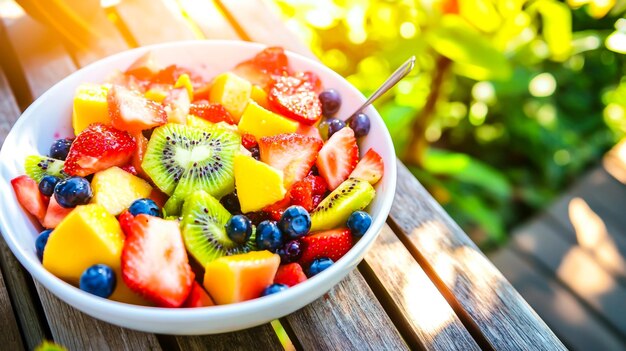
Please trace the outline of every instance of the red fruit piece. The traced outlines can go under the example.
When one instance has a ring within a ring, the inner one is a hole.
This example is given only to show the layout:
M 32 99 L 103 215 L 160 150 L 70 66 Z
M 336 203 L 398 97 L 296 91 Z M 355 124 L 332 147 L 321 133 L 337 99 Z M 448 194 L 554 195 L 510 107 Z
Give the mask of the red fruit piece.
M 319 258 L 326 257 L 331 259 L 335 262 L 348 252 L 352 246 L 352 238 L 350 230 L 346 228 L 342 228 L 338 229 L 313 233 L 304 237 L 301 239 L 304 245 L 303 253 L 300 262 L 303 265 L 309 264 L 314 260 Z
M 384 164 L 381 156 L 372 149 L 369 149 L 360 161 L 352 172 L 349 177 L 352 178 L 356 178 L 364 180 L 370 182 L 372 185 L 377 183 L 382 177 L 384 173 Z
M 269 218 L 276 221 L 279 221 L 284 211 L 290 204 L 290 196 L 288 193 L 283 199 L 271 205 L 265 207 L 261 212 L 266 213 Z
M 160 69 L 155 62 L 152 55 L 152 51 L 148 51 L 148 52 L 140 57 L 127 68 L 125 74 L 135 77 L 142 80 L 147 80 L 151 79 L 154 75 L 158 73 Z
M 130 233 L 130 228 L 132 223 L 134 219 L 134 216 L 127 210 L 129 209 L 126 209 L 122 211 L 122 212 L 118 217 L 118 221 L 123 232 L 127 235 Z
M 315 162 L 318 153 L 322 147 L 323 143 L 322 140 L 294 133 L 290 134 L 281 134 L 262 138 L 259 140 L 260 160 L 275 168 L 284 172 L 284 183 L 286 188 L 305 177 L 309 172 Z
M 65 208 L 59 205 L 54 196 L 51 196 L 49 202 L 45 215 L 41 223 L 45 228 L 51 229 L 56 227 L 74 208 Z
M 254 84 L 266 89 L 271 82 L 273 75 L 288 75 L 290 71 L 288 63 L 288 59 L 281 47 L 268 47 L 254 57 L 237 65 L 233 71 L 238 75 Z
M 315 125 L 307 125 L 300 123 L 296 133 L 306 136 L 315 138 L 323 141 L 323 140 L 319 131 L 318 127 Z
M 295 182 L 289 191 L 289 196 L 291 201 L 291 205 L 297 205 L 301 206 L 309 212 L 311 212 L 315 207 L 313 204 L 313 187 L 311 183 L 306 180 Z
M 194 274 L 189 264 L 185 248 L 177 221 L 171 221 L 143 214 L 139 214 L 132 221 L 124 243 L 121 261 L 123 280 L 132 290 L 144 296 L 162 307 L 180 307 L 188 296 L 194 280 Z
M 270 86 L 268 97 L 268 101 L 272 109 L 281 114 L 289 118 L 308 125 L 312 125 L 320 119 L 322 113 L 320 101 L 313 85 L 307 79 L 290 76 L 275 76 L 273 82 Z
M 232 115 L 227 111 L 223 105 L 216 103 L 212 103 L 205 100 L 195 101 L 197 102 L 192 103 L 189 112 L 189 114 L 202 118 L 212 123 L 216 123 L 224 121 L 230 124 L 236 124 L 236 123 Z
M 341 183 L 347 179 L 354 169 L 358 161 L 358 147 L 354 133 L 351 128 L 343 128 L 330 137 L 319 152 L 316 163 L 319 173 L 327 182 L 329 190 L 333 190 L 338 187 Z
M 141 132 L 139 132 L 132 135 L 136 143 L 136 148 L 132 156 L 131 161 L 131 165 L 135 170 L 135 175 L 139 174 L 142 178 L 149 179 L 147 175 L 143 170 L 141 165 L 147 148 L 148 140 Z
M 203 289 L 201 285 L 194 281 L 190 292 L 187 298 L 181 307 L 191 308 L 202 307 L 214 306 L 215 304 L 207 292 Z
M 109 90 L 107 97 L 107 101 L 111 123 L 116 129 L 132 132 L 138 132 L 167 123 L 167 116 L 163 106 L 153 101 L 146 98 L 138 92 L 118 85 L 113 85 Z
M 242 135 L 242 144 L 245 148 L 249 150 L 254 147 L 257 146 L 258 146 L 258 144 L 254 136 L 246 133 Z
M 303 71 L 305 72 L 297 72 L 293 75 L 296 77 L 304 80 L 310 83 L 313 90 L 318 94 L 322 91 L 322 84 L 321 80 L 318 75 L 312 72 L 308 71 Z
M 125 171 L 131 174 L 136 175 L 137 175 L 137 171 L 135 167 L 133 165 L 129 164 L 128 164 L 121 167 L 120 168 Z
M 64 171 L 70 175 L 85 176 L 113 166 L 122 166 L 128 163 L 136 148 L 136 142 L 128 133 L 100 123 L 94 123 L 81 132 L 76 138 L 72 144 L 64 165 Z
M 153 188 L 148 198 L 152 199 L 158 206 L 162 208 L 167 201 L 169 197 L 164 193 L 159 190 L 158 188 L 154 187 Z
M 153 83 L 174 85 L 175 83 L 182 74 L 188 74 L 192 80 L 196 80 L 195 74 L 186 68 L 175 65 L 171 65 L 164 68 L 159 71 L 153 76 L 151 80 Z
M 45 216 L 47 208 L 46 198 L 39 191 L 37 182 L 26 175 L 22 175 L 11 180 L 11 184 L 16 195 L 18 201 L 26 211 L 36 217 L 41 222 Z
M 300 283 L 307 280 L 307 278 L 300 264 L 294 262 L 285 265 L 281 265 L 278 269 L 274 279 L 274 283 L 280 284 L 284 284 L 291 287 Z

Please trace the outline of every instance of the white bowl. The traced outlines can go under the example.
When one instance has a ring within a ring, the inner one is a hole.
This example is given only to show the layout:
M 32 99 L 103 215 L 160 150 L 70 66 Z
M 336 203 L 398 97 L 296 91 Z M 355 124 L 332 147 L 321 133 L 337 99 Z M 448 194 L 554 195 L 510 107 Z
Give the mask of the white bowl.
M 71 123 L 72 101 L 75 90 L 83 82 L 103 82 L 114 70 L 124 70 L 136 59 L 148 51 L 152 51 L 157 62 L 164 65 L 175 64 L 196 69 L 210 77 L 232 68 L 237 63 L 253 56 L 265 47 L 262 45 L 237 41 L 186 41 L 138 48 L 108 57 L 81 69 L 58 83 L 39 98 L 27 109 L 13 127 L 0 151 L 0 201 L 3 205 L 0 214 L 0 226 L 5 239 L 13 253 L 32 276 L 58 297 L 72 306 L 96 318 L 121 326 L 147 332 L 185 335 L 222 333 L 256 326 L 284 316 L 298 310 L 327 292 L 356 267 L 384 224 L 391 207 L 396 185 L 396 157 L 389 133 L 377 111 L 371 106 L 365 111 L 371 118 L 371 132 L 360 143 L 361 156 L 371 146 L 383 157 L 385 174 L 376 186 L 377 194 L 369 209 L 374 221 L 368 231 L 345 256 L 322 273 L 284 292 L 236 304 L 190 309 L 172 309 L 131 305 L 97 297 L 66 283 L 44 269 L 36 255 L 35 241 L 40 229 L 35 220 L 27 216 L 17 201 L 9 181 L 24 173 L 23 162 L 26 156 L 33 154 L 46 154 L 53 140 L 72 135 Z M 364 96 L 339 75 L 318 62 L 293 53 L 288 53 L 291 66 L 296 70 L 309 70 L 318 74 L 326 88 L 333 88 L 339 91 L 344 101 L 338 116 L 346 117 L 365 100 Z

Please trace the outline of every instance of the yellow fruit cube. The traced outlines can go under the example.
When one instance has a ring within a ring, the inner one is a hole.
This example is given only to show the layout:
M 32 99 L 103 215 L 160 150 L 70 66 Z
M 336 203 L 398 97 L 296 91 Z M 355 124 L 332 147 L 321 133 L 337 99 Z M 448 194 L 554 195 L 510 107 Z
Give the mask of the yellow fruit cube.
M 232 73 L 228 72 L 219 75 L 214 79 L 209 98 L 209 102 L 218 103 L 224 106 L 229 113 L 233 116 L 236 122 L 238 122 L 250 98 L 252 87 L 251 83 L 244 79 Z
M 251 99 L 261 106 L 267 109 L 269 108 L 268 97 L 267 93 L 260 87 L 256 85 L 252 85 L 251 95 Z
M 186 90 L 190 101 L 193 100 L 193 96 L 194 96 L 192 83 L 190 78 L 188 74 L 184 73 L 185 74 L 180 75 L 174 85 L 174 88 L 179 88 L 184 87 Z
M 144 96 L 148 99 L 156 102 L 161 103 L 166 99 L 168 95 L 169 89 L 167 88 L 163 85 L 153 85 L 149 90 L 144 93 Z
M 242 212 L 246 213 L 259 210 L 284 198 L 286 190 L 283 184 L 283 173 L 262 162 L 258 161 L 251 157 L 243 154 L 236 154 L 234 162 L 234 172 L 235 182 Z
M 260 106 L 255 101 L 250 101 L 243 113 L 239 122 L 238 127 L 241 132 L 254 135 L 258 140 L 262 137 L 275 135 L 285 133 L 294 133 L 298 129 L 299 123 L 272 112 Z
M 97 204 L 101 205 L 110 213 L 114 215 L 119 215 L 123 210 L 127 208 L 137 199 L 149 197 L 152 189 L 151 185 L 144 180 L 125 171 L 117 167 L 112 167 L 103 171 L 97 172 L 94 176 L 91 184 L 94 195 L 91 202 Z
M 77 135 L 91 124 L 99 122 L 106 124 L 110 124 L 110 119 L 108 111 L 107 97 L 109 86 L 103 85 L 90 84 L 86 83 L 79 86 L 76 91 L 73 102 L 73 111 L 72 122 L 75 135 Z

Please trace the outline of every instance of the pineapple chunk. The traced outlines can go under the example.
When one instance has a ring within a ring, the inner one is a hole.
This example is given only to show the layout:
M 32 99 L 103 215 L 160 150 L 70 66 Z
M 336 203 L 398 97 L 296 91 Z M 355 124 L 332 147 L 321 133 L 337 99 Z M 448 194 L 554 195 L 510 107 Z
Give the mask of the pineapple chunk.
M 267 110 L 260 106 L 255 101 L 250 101 L 239 121 L 238 127 L 241 132 L 251 134 L 255 136 L 257 140 L 262 137 L 275 135 L 285 133 L 294 133 L 298 128 L 299 124 L 296 122 Z
M 252 87 L 251 83 L 244 79 L 232 73 L 227 72 L 219 75 L 214 79 L 209 98 L 209 102 L 218 103 L 224 106 L 229 113 L 233 116 L 236 122 L 238 122 L 250 98 Z
M 235 181 L 242 212 L 246 213 L 259 210 L 284 198 L 286 190 L 283 184 L 283 173 L 262 162 L 258 161 L 251 157 L 243 154 L 236 154 L 234 161 L 234 171 Z
M 75 135 L 77 135 L 91 124 L 99 122 L 105 124 L 111 123 L 108 111 L 107 97 L 109 86 L 105 85 L 99 85 L 86 83 L 79 86 L 76 91 L 73 102 L 73 110 L 72 123 Z
M 123 170 L 117 167 L 112 167 L 103 171 L 97 172 L 94 176 L 91 184 L 94 195 L 92 199 L 92 203 L 99 204 L 103 206 L 108 212 L 114 215 L 119 215 L 123 210 L 127 208 L 136 200 L 142 198 L 148 198 L 151 193 L 152 188 L 146 181 Z
M 268 96 L 266 92 L 260 87 L 256 85 L 252 85 L 251 95 L 251 99 L 264 108 L 269 109 Z

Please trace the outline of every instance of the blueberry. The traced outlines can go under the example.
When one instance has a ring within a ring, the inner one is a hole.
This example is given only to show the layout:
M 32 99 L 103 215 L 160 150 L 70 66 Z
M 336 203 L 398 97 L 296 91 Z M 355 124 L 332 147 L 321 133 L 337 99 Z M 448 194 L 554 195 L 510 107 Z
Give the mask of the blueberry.
M 261 295 L 261 296 L 265 296 L 277 293 L 288 289 L 288 285 L 275 283 L 266 287 L 263 291 Z
M 273 221 L 266 220 L 258 224 L 256 231 L 256 245 L 259 250 L 268 250 L 272 252 L 276 252 L 282 245 L 283 239 L 282 233 L 278 227 L 277 223 Z
M 340 109 L 341 105 L 341 96 L 336 90 L 332 89 L 327 89 L 319 94 L 319 99 L 321 103 L 322 107 L 322 115 L 329 117 L 333 115 Z
M 366 114 L 362 113 L 357 113 L 359 114 L 354 115 L 348 119 L 348 123 L 350 127 L 354 132 L 356 137 L 360 137 L 364 136 L 368 134 L 370 129 L 370 119 Z
M 226 224 L 225 227 L 227 235 L 230 239 L 236 243 L 241 244 L 246 243 L 250 237 L 252 233 L 252 223 L 246 216 L 242 215 L 235 215 L 230 218 Z
M 60 180 L 60 178 L 52 175 L 45 175 L 41 180 L 39 183 L 39 189 L 40 193 L 46 196 L 50 197 L 54 193 L 54 189 L 56 185 Z
M 59 139 L 54 141 L 51 146 L 49 152 L 49 157 L 61 160 L 66 160 L 70 147 L 73 141 L 72 139 Z
M 278 253 L 281 259 L 281 264 L 291 263 L 299 260 L 302 255 L 303 250 L 302 249 L 302 244 L 297 240 L 293 240 L 286 243 L 282 248 L 278 249 L 277 253 Z
M 308 270 L 308 276 L 309 278 L 316 275 L 321 272 L 328 268 L 334 263 L 332 259 L 328 258 L 318 258 L 313 261 L 310 266 Z
M 59 205 L 66 208 L 70 208 L 89 203 L 93 195 L 90 183 L 85 178 L 77 177 L 71 177 L 57 183 L 54 190 L 54 195 Z
M 157 217 L 162 217 L 162 212 L 158 205 L 151 199 L 145 198 L 141 198 L 143 199 L 138 199 L 133 202 L 130 206 L 128 210 L 134 216 L 141 214 L 145 214 Z
M 253 158 L 257 160 L 261 159 L 260 158 L 260 150 L 258 145 L 250 148 L 250 152 L 251 152 Z
M 328 126 L 328 138 L 329 138 L 338 131 L 345 127 L 346 125 L 344 121 L 338 119 L 332 118 L 327 120 Z
M 237 193 L 233 192 L 224 196 L 220 199 L 220 203 L 224 206 L 224 208 L 232 214 L 241 214 L 241 209 L 240 204 Z
M 82 274 L 80 278 L 79 285 L 80 289 L 100 297 L 107 298 L 113 293 L 116 285 L 116 277 L 113 269 L 106 265 L 102 264 L 96 264 L 86 269 Z
M 49 236 L 52 231 L 51 229 L 47 229 L 47 230 L 42 231 L 37 238 L 35 242 L 36 251 L 37 255 L 40 260 L 43 260 L 43 253 L 48 240 Z
M 351 231 L 352 235 L 356 237 L 362 237 L 369 228 L 372 222 L 372 218 L 367 212 L 361 211 L 354 211 L 350 216 L 347 222 L 347 226 Z
M 291 239 L 297 239 L 307 234 L 311 226 L 311 221 L 309 213 L 301 206 L 289 206 L 284 212 L 279 222 L 279 229 Z

